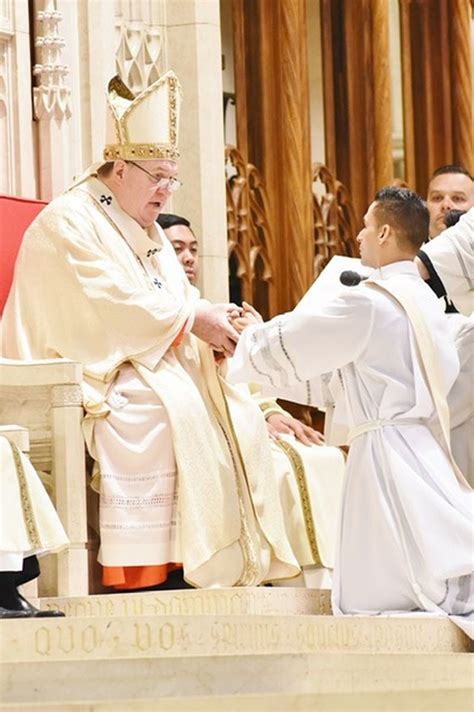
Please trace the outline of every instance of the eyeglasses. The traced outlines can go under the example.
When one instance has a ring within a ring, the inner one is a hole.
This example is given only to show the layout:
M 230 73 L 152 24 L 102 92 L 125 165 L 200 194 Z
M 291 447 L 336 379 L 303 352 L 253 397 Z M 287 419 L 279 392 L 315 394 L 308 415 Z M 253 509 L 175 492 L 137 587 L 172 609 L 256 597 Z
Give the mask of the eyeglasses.
M 183 185 L 181 181 L 173 177 L 168 178 L 154 175 L 149 171 L 133 161 L 126 161 L 126 163 L 130 164 L 138 168 L 148 175 L 153 181 L 157 189 L 165 189 L 171 192 L 176 192 Z

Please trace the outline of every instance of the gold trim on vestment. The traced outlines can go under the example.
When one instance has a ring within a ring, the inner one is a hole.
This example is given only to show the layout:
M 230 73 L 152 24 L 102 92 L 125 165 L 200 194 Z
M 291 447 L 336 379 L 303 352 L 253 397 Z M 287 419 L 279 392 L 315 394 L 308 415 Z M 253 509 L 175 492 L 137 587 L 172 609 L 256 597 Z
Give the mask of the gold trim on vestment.
M 283 450 L 289 459 L 294 471 L 301 501 L 305 525 L 306 533 L 315 565 L 322 567 L 323 565 L 319 551 L 314 524 L 314 520 L 305 475 L 303 462 L 301 456 L 295 448 L 287 442 L 283 440 L 276 440 L 277 445 Z
M 231 440 L 226 431 L 224 425 L 220 422 L 219 413 L 217 407 L 211 399 L 214 408 L 216 419 L 226 442 L 232 462 L 239 504 L 240 522 L 241 526 L 239 540 L 243 554 L 244 564 L 243 572 L 237 581 L 232 585 L 237 586 L 246 586 L 255 585 L 258 579 L 259 568 L 252 540 L 248 528 L 242 490 L 242 486 L 239 477 L 239 470 L 233 449 Z M 237 441 L 224 393 L 223 396 L 229 422 L 229 428 L 233 437 L 242 470 L 242 475 L 246 479 L 245 469 L 240 451 L 237 444 Z M 249 500 L 252 506 L 251 496 L 249 490 Z
M 137 144 L 135 143 L 126 143 L 125 145 L 121 144 L 107 144 L 102 155 L 105 161 L 126 160 L 134 160 L 138 159 L 147 160 L 157 159 L 170 160 L 177 160 L 181 156 L 178 150 L 173 144 L 172 146 L 152 143 Z
M 35 519 L 29 491 L 25 473 L 21 459 L 19 450 L 16 445 L 10 442 L 17 476 L 20 490 L 20 497 L 24 521 L 26 527 L 32 550 L 36 550 L 41 548 L 41 542 Z
M 241 528 L 239 540 L 240 541 L 244 558 L 244 571 L 237 581 L 233 586 L 248 586 L 256 584 L 259 577 L 260 569 L 251 536 L 250 536 L 247 523 L 241 483 L 239 477 L 239 469 L 233 448 L 234 444 L 240 467 L 241 473 L 248 486 L 248 497 L 250 506 L 253 508 L 253 502 L 248 483 L 248 479 L 244 462 L 233 423 L 225 393 L 221 382 L 219 376 L 217 376 L 218 383 L 223 401 L 229 429 L 233 439 L 232 443 L 224 427 L 220 420 L 220 413 L 211 396 L 211 402 L 215 411 L 216 419 L 227 443 L 233 466 L 238 498 L 241 524 Z M 259 523 L 254 509 L 255 523 L 257 529 Z
M 266 420 L 270 415 L 277 414 L 287 415 L 286 411 L 273 400 L 268 401 L 264 401 L 259 403 L 258 405 L 264 416 Z

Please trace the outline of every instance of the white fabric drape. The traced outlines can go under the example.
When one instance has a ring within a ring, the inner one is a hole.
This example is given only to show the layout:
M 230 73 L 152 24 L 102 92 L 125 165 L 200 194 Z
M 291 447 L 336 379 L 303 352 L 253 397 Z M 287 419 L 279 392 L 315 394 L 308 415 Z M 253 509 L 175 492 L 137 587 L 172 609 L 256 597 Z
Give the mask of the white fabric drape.
M 446 314 L 449 328 L 454 340 L 460 363 L 460 372 L 448 395 L 448 403 L 450 412 L 451 446 L 454 457 L 458 465 L 472 486 L 474 486 L 474 314 L 469 317 L 460 314 Z
M 441 233 L 422 248 L 430 259 L 447 292 L 448 297 L 462 314 L 469 316 L 474 312 L 474 206 L 464 215 L 460 219 L 457 224 L 449 228 Z

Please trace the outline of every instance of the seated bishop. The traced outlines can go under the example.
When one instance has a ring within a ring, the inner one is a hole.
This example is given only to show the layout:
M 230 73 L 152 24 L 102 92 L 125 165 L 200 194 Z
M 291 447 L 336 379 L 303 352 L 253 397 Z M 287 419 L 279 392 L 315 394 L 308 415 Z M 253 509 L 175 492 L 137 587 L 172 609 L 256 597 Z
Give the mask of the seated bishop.
M 230 355 L 239 336 L 227 318 L 236 312 L 236 305 L 207 303 L 189 283 L 170 244 L 154 222 L 172 192 L 179 188 L 177 142 L 181 86 L 171 70 L 135 97 L 117 76 L 109 83 L 107 101 L 107 137 L 102 159 L 88 168 L 67 191 L 49 204 L 26 231 L 17 261 L 14 280 L 4 313 L 4 348 L 6 357 L 29 359 L 66 357 L 83 364 L 84 436 L 96 468 L 93 483 L 100 494 L 100 546 L 98 558 L 103 567 L 103 584 L 122 590 L 142 589 L 163 584 L 171 571 L 182 565 L 184 580 L 195 587 L 257 585 L 264 581 L 296 577 L 300 571 L 286 532 L 278 491 L 272 472 L 271 451 L 263 415 L 258 406 L 220 378 L 214 359 L 214 349 Z

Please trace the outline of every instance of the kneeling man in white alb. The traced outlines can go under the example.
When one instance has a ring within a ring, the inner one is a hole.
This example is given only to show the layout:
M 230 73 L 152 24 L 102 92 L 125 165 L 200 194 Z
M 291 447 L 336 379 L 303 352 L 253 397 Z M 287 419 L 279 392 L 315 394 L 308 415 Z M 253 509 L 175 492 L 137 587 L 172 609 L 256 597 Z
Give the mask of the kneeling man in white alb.
M 333 371 L 340 386 L 339 420 L 344 409 L 350 447 L 345 482 L 333 587 L 333 609 L 336 614 L 418 613 L 422 611 L 453 616 L 453 620 L 473 637 L 474 617 L 474 598 L 472 502 L 473 493 L 452 457 L 449 441 L 449 416 L 446 397 L 459 371 L 458 356 L 441 306 L 429 287 L 422 281 L 413 260 L 428 232 L 429 215 L 420 197 L 407 189 L 386 188 L 379 191 L 364 218 L 364 226 L 358 236 L 363 266 L 374 268 L 369 278 L 354 287 L 342 287 L 322 293 L 315 285 L 296 311 L 276 317 L 263 325 L 251 307 L 236 325 L 243 330 L 234 357 L 229 360 L 228 379 L 234 382 L 255 381 L 288 394 L 293 385 L 316 391 L 320 376 Z M 444 435 L 441 440 L 433 435 L 433 426 Z

